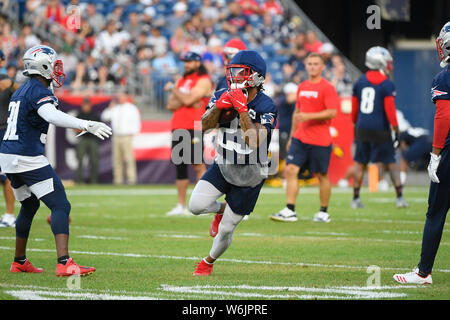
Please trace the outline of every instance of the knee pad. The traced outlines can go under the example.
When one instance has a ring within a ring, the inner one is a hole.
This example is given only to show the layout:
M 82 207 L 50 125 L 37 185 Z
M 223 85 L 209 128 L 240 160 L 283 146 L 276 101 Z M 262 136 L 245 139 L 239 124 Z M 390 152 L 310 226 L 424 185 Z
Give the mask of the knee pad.
M 181 180 L 188 179 L 188 168 L 186 164 L 183 163 L 181 164 L 176 165 L 176 178 L 177 180 Z
M 21 201 L 21 208 L 15 223 L 16 225 L 16 236 L 22 238 L 28 238 L 30 228 L 34 217 L 40 206 L 40 201 L 33 195 L 32 195 L 26 199 Z

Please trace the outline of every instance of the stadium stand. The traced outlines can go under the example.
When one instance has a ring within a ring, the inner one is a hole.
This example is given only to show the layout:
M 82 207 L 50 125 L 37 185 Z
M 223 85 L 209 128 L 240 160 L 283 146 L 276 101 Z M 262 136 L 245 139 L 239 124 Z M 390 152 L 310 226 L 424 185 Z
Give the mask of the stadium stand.
M 163 87 L 166 82 L 175 78 L 183 69 L 178 57 L 186 51 L 197 51 L 218 66 L 211 70 L 213 79 L 218 79 L 223 71 L 220 55 L 211 55 L 210 39 L 216 39 L 216 43 L 226 43 L 230 38 L 239 37 L 245 42 L 248 48 L 258 50 L 267 61 L 270 80 L 267 85 L 269 94 L 276 95 L 280 94 L 285 83 L 292 81 L 298 83 L 305 78 L 304 66 L 301 60 L 308 52 L 325 50 L 330 56 L 326 77 L 336 84 L 340 94 L 344 96 L 348 95 L 348 86 L 360 73 L 346 58 L 341 56 L 330 42 L 292 0 L 178 0 L 118 0 L 114 1 L 92 0 L 20 0 L 2 2 L 2 50 L 6 53 L 9 63 L 21 68 L 21 57 L 26 49 L 37 42 L 50 43 L 63 56 L 67 77 L 63 90 L 76 94 L 109 94 L 117 91 L 117 86 L 126 86 L 145 115 L 148 111 L 165 113 L 166 98 Z

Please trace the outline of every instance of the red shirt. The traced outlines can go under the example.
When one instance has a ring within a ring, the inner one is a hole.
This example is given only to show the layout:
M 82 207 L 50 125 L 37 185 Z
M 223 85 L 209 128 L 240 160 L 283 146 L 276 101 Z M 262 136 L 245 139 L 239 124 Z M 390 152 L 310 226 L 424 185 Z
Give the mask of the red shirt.
M 186 129 L 190 130 L 194 129 L 194 121 L 201 121 L 201 118 L 205 111 L 210 98 L 209 96 L 202 98 L 202 107 L 198 109 L 191 106 L 183 106 L 173 112 L 171 123 L 172 130 L 179 129 Z M 178 82 L 177 87 L 182 93 L 189 94 L 192 88 L 196 85 L 197 81 L 203 78 L 211 79 L 207 74 L 199 76 L 196 72 L 183 78 Z
M 320 82 L 316 83 L 312 83 L 308 80 L 304 81 L 298 86 L 297 93 L 297 99 L 296 108 L 305 113 L 313 113 L 322 111 L 328 109 L 337 109 L 340 103 L 340 100 L 336 90 L 330 82 L 322 78 Z M 303 122 L 299 122 L 293 137 L 307 144 L 322 146 L 329 146 L 332 141 L 330 129 L 331 120 L 310 120 Z

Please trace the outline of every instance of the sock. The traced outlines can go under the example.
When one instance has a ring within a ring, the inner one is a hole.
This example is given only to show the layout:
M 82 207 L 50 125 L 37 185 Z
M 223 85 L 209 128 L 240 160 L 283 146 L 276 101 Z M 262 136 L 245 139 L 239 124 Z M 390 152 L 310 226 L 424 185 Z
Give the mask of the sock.
M 405 185 L 406 181 L 407 173 L 403 171 L 401 171 L 400 174 L 400 179 L 401 185 Z
M 206 259 L 205 257 L 203 260 L 206 264 L 211 265 L 214 263 L 209 263 Z
M 57 259 L 58 264 L 62 264 L 65 265 L 67 261 L 70 257 L 67 255 L 63 256 L 62 256 Z
M 327 206 L 321 206 L 320 209 L 321 212 L 327 212 Z
M 360 197 L 360 188 L 354 188 L 353 191 L 353 199 L 356 199 Z
M 26 262 L 26 256 L 22 256 L 20 257 L 14 257 L 14 262 L 16 262 L 22 265 Z
M 397 198 L 402 197 L 402 186 L 400 185 L 401 186 L 396 186 L 395 188 L 397 196 Z
M 295 211 L 295 205 L 293 204 L 287 204 L 286 207 L 292 211 L 296 212 Z

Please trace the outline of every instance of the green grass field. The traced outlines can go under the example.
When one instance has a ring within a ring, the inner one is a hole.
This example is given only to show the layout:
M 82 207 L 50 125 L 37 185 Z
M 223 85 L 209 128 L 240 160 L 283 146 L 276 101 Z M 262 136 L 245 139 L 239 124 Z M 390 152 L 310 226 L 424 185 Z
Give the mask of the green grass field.
M 95 266 L 97 270 L 94 274 L 81 278 L 59 278 L 55 276 L 56 256 L 53 235 L 46 221 L 49 210 L 42 204 L 32 226 L 27 256 L 34 265 L 46 269 L 43 274 L 13 274 L 8 271 L 14 255 L 14 242 L 15 230 L 11 228 L 0 228 L 0 299 L 195 299 L 283 300 L 313 299 L 450 299 L 450 275 L 449 228 L 446 224 L 433 272 L 433 286 L 402 286 L 392 280 L 393 273 L 410 271 L 418 262 L 427 205 L 428 188 L 422 187 L 406 187 L 404 194 L 410 205 L 410 209 L 396 209 L 394 191 L 373 193 L 362 189 L 362 199 L 367 207 L 358 211 L 350 209 L 351 191 L 334 188 L 329 211 L 333 220 L 327 224 L 312 222 L 312 216 L 319 209 L 317 187 L 301 188 L 297 202 L 298 223 L 273 222 L 267 217 L 284 206 L 285 197 L 283 188 L 264 187 L 254 212 L 237 227 L 231 247 L 216 263 L 211 277 L 192 277 L 195 263 L 208 254 L 212 243 L 208 230 L 213 215 L 181 217 L 166 217 L 165 213 L 175 205 L 176 194 L 174 186 L 151 186 L 119 187 L 99 185 L 66 188 L 71 205 L 70 253 L 78 264 Z M 380 286 L 367 286 L 375 284 L 378 276 Z

